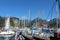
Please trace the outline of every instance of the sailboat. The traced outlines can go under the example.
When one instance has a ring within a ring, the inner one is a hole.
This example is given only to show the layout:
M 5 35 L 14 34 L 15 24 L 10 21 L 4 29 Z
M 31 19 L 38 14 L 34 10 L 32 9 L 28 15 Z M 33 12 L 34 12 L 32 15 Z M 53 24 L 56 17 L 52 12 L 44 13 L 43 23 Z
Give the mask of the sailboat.
M 56 18 L 58 18 L 59 16 L 58 16 L 59 15 L 59 9 L 60 9 L 60 0 L 56 0 L 56 15 L 57 17 Z M 47 38 L 49 38 L 51 35 L 53 37 L 55 36 L 54 33 L 50 35 L 50 33 L 48 34 L 48 33 L 42 33 L 40 35 L 41 37 L 45 35 L 47 35 L 45 37 L 48 36 Z M 57 22 L 57 28 L 58 28 L 58 20 L 55 21 Z M 59 2 L 59 9 L 58 9 L 58 2 Z M 60 31 L 60 29 L 57 29 L 56 31 Z M 55 40 L 54 38 L 53 40 Z M 44 30 L 46 32 L 46 31 Z M 55 29 L 54 29 L 55 30 Z
M 9 28 L 10 26 L 10 16 L 9 18 L 8 16 L 6 21 L 4 30 L 1 32 L 0 33 L 0 37 L 1 37 L 5 38 L 2 40 L 9 40 L 9 38 L 13 36 L 13 35 L 16 33 Z

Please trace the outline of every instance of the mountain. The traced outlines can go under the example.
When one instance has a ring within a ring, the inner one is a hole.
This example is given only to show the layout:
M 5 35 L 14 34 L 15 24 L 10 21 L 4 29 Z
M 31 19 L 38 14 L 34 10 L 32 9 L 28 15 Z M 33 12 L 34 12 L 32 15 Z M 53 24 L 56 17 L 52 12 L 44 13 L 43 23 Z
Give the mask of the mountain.
M 43 24 L 47 24 L 49 27 L 57 27 L 57 20 L 58 20 L 58 27 L 60 27 L 60 19 L 55 18 L 50 20 L 50 21 L 47 21 L 40 18 L 38 18 L 38 17 L 32 20 L 28 20 L 26 19 L 26 20 L 22 20 L 16 17 L 10 17 L 10 26 L 13 27 L 17 26 L 17 27 L 22 27 L 22 26 L 25 26 L 25 27 L 42 27 L 43 26 Z M 7 17 L 2 17 L 0 16 L 0 27 L 4 27 L 5 26 L 5 21 Z M 26 24 L 24 25 L 24 24 Z M 25 23 L 24 23 L 25 22 Z
M 19 18 L 15 17 L 10 17 L 10 25 L 14 27 L 15 25 L 17 27 L 21 25 L 19 24 L 20 22 Z
M 18 22 L 19 24 L 19 18 L 14 17 L 10 17 L 10 26 L 15 26 L 15 23 L 16 21 L 17 23 L 16 24 L 19 25 Z M 6 17 L 1 17 L 0 15 L 0 27 L 4 27 L 5 25 L 5 20 L 8 18 Z
M 27 27 L 30 22 L 30 20 L 26 20 L 28 19 L 24 20 L 20 20 L 20 27 L 22 27 L 26 26 Z
M 57 27 L 57 19 L 58 21 L 58 27 L 60 27 L 60 19 L 55 18 L 51 20 L 48 22 L 48 25 L 51 27 Z
M 0 15 L 0 27 L 4 27 L 5 26 L 4 22 L 5 24 L 5 17 L 1 17 Z
M 38 28 L 39 27 L 43 25 L 41 24 L 46 24 L 47 22 L 48 21 L 38 18 L 36 18 L 32 20 L 28 25 L 28 27 L 36 27 L 36 24 Z

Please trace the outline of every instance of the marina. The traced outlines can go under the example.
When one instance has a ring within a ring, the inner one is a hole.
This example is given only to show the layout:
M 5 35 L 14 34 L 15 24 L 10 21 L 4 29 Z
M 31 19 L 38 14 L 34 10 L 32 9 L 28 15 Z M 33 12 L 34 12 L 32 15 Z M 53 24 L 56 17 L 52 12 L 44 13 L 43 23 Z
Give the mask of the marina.
M 23 16 L 21 21 L 20 19 L 13 17 L 7 16 L 6 18 L 4 17 L 5 18 L 4 21 L 4 27 L 1 27 L 0 30 L 0 40 L 60 40 L 60 27 L 59 29 L 60 25 L 59 22 L 60 24 L 60 20 L 58 19 L 60 14 L 59 15 L 60 11 L 60 0 L 55 0 L 56 6 L 56 17 L 57 15 L 56 19 L 52 21 L 52 20 L 46 22 L 47 18 L 45 21 L 44 18 L 44 13 L 42 13 L 42 19 L 41 19 L 38 17 L 32 21 L 30 15 L 31 17 L 31 13 L 29 8 L 29 21 L 24 19 L 27 17 Z M 52 22 L 54 21 L 54 23 Z M 50 26 L 49 24 L 50 22 Z M 58 5 L 59 5 L 59 6 L 58 7 Z M 52 7 L 52 9 L 53 9 L 53 8 Z M 49 15 L 48 14 L 48 16 L 49 16 Z M 52 15 L 51 14 L 51 16 L 52 16 Z M 12 22 L 12 20 L 13 20 L 13 21 Z M 41 22 L 41 20 L 42 20 L 42 21 Z M 2 22 L 3 22 L 3 21 L 2 20 Z M 1 23 L 0 22 L 0 24 L 1 24 Z M 11 26 L 12 25 L 14 26 Z M 20 26 L 20 27 L 19 28 L 19 26 Z M 55 27 L 54 28 L 54 26 L 55 26 Z

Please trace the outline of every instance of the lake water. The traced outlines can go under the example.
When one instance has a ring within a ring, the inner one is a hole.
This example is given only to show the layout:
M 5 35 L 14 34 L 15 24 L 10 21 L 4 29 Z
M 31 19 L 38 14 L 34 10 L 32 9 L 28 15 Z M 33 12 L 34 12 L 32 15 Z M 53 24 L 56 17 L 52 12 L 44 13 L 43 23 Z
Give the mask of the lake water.
M 6 37 L 0 37 L 0 40 L 7 40 Z M 8 38 L 8 40 L 12 40 L 12 38 Z
M 4 40 L 4 37 L 0 37 L 0 40 Z

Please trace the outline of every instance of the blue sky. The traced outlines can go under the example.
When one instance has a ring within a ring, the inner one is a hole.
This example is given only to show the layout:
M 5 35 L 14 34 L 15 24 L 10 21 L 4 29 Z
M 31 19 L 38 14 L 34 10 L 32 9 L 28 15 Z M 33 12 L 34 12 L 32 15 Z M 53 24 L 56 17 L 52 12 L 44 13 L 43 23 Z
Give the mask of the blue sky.
M 17 17 L 21 19 L 22 16 L 28 16 L 28 20 L 29 18 L 29 8 L 31 12 L 31 19 L 37 18 L 35 17 L 38 16 L 38 12 L 40 12 L 40 18 L 42 18 L 42 12 L 44 9 L 44 18 L 45 20 L 52 6 L 55 1 L 56 0 L 0 0 L 0 16 L 13 16 Z M 51 10 L 51 12 L 53 16 L 53 18 L 57 16 L 55 16 L 56 10 L 55 6 L 54 4 L 53 13 Z M 51 16 L 49 16 L 48 19 L 51 19 Z

